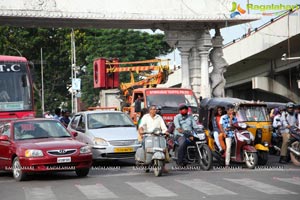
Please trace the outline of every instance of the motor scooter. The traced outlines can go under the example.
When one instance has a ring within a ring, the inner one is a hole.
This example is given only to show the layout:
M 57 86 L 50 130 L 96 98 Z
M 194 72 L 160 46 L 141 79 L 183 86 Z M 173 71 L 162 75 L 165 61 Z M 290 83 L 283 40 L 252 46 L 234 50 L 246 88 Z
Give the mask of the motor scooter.
M 247 124 L 245 123 L 238 123 L 228 128 L 234 132 L 234 136 L 232 140 L 231 150 L 230 161 L 231 161 L 239 163 L 245 163 L 248 168 L 253 169 L 257 166 L 258 162 L 258 158 L 257 151 L 254 146 L 254 137 L 251 132 L 247 131 Z M 209 135 L 208 140 L 209 146 L 212 151 L 213 156 L 219 161 L 219 163 L 224 165 L 225 158 L 225 154 L 221 155 L 216 149 L 218 148 L 217 147 L 214 141 L 213 136 Z
M 198 165 L 204 170 L 208 170 L 211 168 L 213 160 L 212 153 L 210 149 L 207 144 L 207 138 L 202 125 L 198 127 L 198 129 L 190 131 L 184 131 L 183 133 L 187 139 L 187 150 L 186 156 L 188 161 L 191 163 L 189 164 L 194 164 Z M 174 146 L 174 155 L 173 159 L 177 161 L 178 151 L 178 141 L 175 141 Z M 193 139 L 192 141 L 188 139 L 191 135 Z
M 165 134 L 160 131 L 162 130 L 159 129 L 155 129 L 151 132 L 145 132 L 143 135 L 142 147 L 138 148 L 135 155 L 136 164 L 137 168 L 141 166 L 148 170 L 152 168 L 154 172 L 155 176 L 160 176 L 162 175 L 162 171 L 165 164 L 165 154 L 167 145 L 166 144 Z

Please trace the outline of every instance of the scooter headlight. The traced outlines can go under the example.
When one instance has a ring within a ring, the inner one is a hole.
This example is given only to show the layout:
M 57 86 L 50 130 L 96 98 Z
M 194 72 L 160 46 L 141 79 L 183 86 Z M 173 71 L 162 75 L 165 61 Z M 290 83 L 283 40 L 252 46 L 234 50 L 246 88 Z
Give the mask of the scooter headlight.
M 160 135 L 161 131 L 161 130 L 156 128 L 156 129 L 153 130 L 153 134 L 156 135 Z
M 269 145 L 267 141 L 264 141 L 263 144 L 265 147 L 268 147 Z
M 250 140 L 252 139 L 247 139 L 249 140 L 245 140 L 248 145 L 250 145 L 252 141 Z
M 242 129 L 246 129 L 247 128 L 247 124 L 245 123 L 240 123 L 242 122 L 238 123 L 238 126 L 242 128 Z

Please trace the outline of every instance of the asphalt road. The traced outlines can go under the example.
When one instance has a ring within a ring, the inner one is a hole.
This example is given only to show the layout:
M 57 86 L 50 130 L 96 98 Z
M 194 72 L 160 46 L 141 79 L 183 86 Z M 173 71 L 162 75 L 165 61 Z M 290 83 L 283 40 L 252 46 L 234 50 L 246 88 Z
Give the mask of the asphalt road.
M 0 200 L 66 200 L 70 199 L 74 200 L 97 199 L 129 199 L 133 200 L 148 199 L 194 199 L 235 200 L 265 199 L 280 200 L 284 199 L 293 200 L 299 199 L 300 187 L 300 168 L 290 164 L 284 165 L 278 164 L 278 157 L 271 156 L 268 165 L 251 170 L 246 168 L 242 165 L 234 164 L 230 169 L 225 169 L 216 165 L 209 171 L 203 171 L 196 167 L 192 167 L 184 169 L 175 168 L 172 162 L 168 164 L 169 172 L 160 177 L 155 177 L 153 173 L 145 173 L 144 169 L 135 167 L 133 161 L 107 163 L 93 166 L 87 178 L 77 178 L 74 172 L 66 172 L 50 174 L 40 174 L 30 177 L 29 181 L 21 182 L 15 182 L 10 173 L 4 172 L 0 172 Z

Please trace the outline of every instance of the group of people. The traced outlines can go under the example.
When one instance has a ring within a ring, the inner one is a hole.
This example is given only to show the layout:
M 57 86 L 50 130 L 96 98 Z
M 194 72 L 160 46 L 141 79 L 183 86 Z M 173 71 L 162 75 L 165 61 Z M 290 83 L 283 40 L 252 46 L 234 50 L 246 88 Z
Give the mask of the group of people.
M 167 135 L 173 133 L 175 138 L 178 142 L 178 146 L 177 165 L 182 166 L 186 166 L 189 162 L 186 156 L 187 148 L 188 144 L 194 139 L 192 134 L 186 134 L 193 130 L 199 129 L 199 127 L 193 116 L 189 114 L 189 109 L 188 105 L 184 104 L 179 104 L 179 112 L 174 118 L 173 124 L 173 128 L 167 127 L 162 117 L 158 114 L 156 106 L 150 106 L 149 113 L 144 109 L 140 118 L 138 125 L 139 138 L 141 139 L 144 132 L 153 130 L 156 128 L 160 128 Z M 230 160 L 231 147 L 234 135 L 233 131 L 231 128 L 236 122 L 237 124 L 237 119 L 234 113 L 234 107 L 230 104 L 226 109 L 222 107 L 217 107 L 215 114 L 212 121 L 213 125 L 213 131 L 214 139 L 219 149 L 220 154 L 225 156 L 225 166 L 229 166 Z
M 271 111 L 270 116 L 272 120 L 272 125 L 275 130 L 278 131 L 282 138 L 282 143 L 280 152 L 280 156 L 279 163 L 280 163 L 284 164 L 288 162 L 287 151 L 288 153 L 288 143 L 290 136 L 290 129 L 293 127 L 299 127 L 300 123 L 300 104 L 296 105 L 294 103 L 290 102 L 288 103 L 287 103 L 285 108 L 275 108 Z
M 174 118 L 173 124 L 173 128 L 167 127 L 162 117 L 158 114 L 156 105 L 150 106 L 149 113 L 144 114 L 145 110 L 143 110 L 142 115 L 138 123 L 138 127 L 139 137 L 142 141 L 142 136 L 144 132 L 148 132 L 153 130 L 157 128 L 161 129 L 167 136 L 172 132 L 174 133 L 174 137 L 178 142 L 178 146 L 177 165 L 182 166 L 186 166 L 189 162 L 186 156 L 187 148 L 188 144 L 194 139 L 192 134 L 186 134 L 193 130 L 199 129 L 199 127 L 193 116 L 189 114 L 189 106 L 183 103 L 179 105 L 179 112 Z M 228 167 L 230 160 L 230 152 L 233 132 L 230 128 L 233 124 L 237 122 L 237 118 L 234 115 L 234 111 L 232 106 L 228 106 L 226 115 L 224 111 L 221 107 L 217 109 L 217 113 L 214 117 L 214 123 L 215 139 L 221 152 L 226 152 L 225 159 L 225 163 Z M 221 145 L 223 140 L 226 144 Z
M 225 109 L 222 107 L 217 107 L 216 110 L 215 115 L 213 115 L 213 121 L 212 119 L 213 128 L 213 132 L 214 140 L 216 144 L 221 155 L 223 155 L 225 151 L 225 166 L 229 166 L 230 162 L 230 158 L 232 142 L 233 141 L 234 133 L 232 129 L 231 128 L 236 122 L 237 124 L 237 119 L 234 112 L 234 108 L 232 105 L 228 105 L 225 113 Z
M 60 108 L 56 108 L 55 110 L 55 114 L 53 117 L 50 112 L 51 111 L 46 111 L 44 115 L 45 118 L 52 118 L 58 120 L 66 127 L 67 127 L 71 119 L 70 118 L 70 112 L 67 110 L 61 110 Z

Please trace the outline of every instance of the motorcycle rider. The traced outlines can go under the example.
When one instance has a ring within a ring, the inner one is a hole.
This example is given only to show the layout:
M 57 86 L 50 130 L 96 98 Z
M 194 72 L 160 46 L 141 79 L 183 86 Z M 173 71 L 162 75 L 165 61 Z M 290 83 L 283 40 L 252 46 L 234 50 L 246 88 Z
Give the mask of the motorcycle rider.
M 294 114 L 294 103 L 290 102 L 289 101 L 286 105 L 286 111 L 282 113 L 281 117 L 282 129 L 280 129 L 280 132 L 282 136 L 282 144 L 280 152 L 280 158 L 279 163 L 286 164 L 287 162 L 287 155 L 288 141 L 290 137 L 290 128 L 294 126 L 297 126 L 297 122 L 296 118 Z
M 230 156 L 231 152 L 232 138 L 234 137 L 234 133 L 231 129 L 230 127 L 232 127 L 236 122 L 237 124 L 237 119 L 234 115 L 234 109 L 233 105 L 228 105 L 227 108 L 227 113 L 221 117 L 220 123 L 221 125 L 222 132 L 225 133 L 226 136 L 225 141 L 226 145 L 225 160 L 225 166 L 228 167 L 230 163 Z
M 188 114 L 188 105 L 187 105 L 183 103 L 179 105 L 179 114 L 177 114 L 174 118 L 174 122 L 175 128 L 174 132 L 175 138 L 178 142 L 179 148 L 178 146 L 178 151 L 177 164 L 180 166 L 184 166 L 189 163 L 188 162 L 186 155 L 187 150 L 188 142 L 193 140 L 193 136 L 191 135 L 183 135 L 184 131 L 190 131 L 198 128 L 197 124 L 195 120 L 192 116 Z

